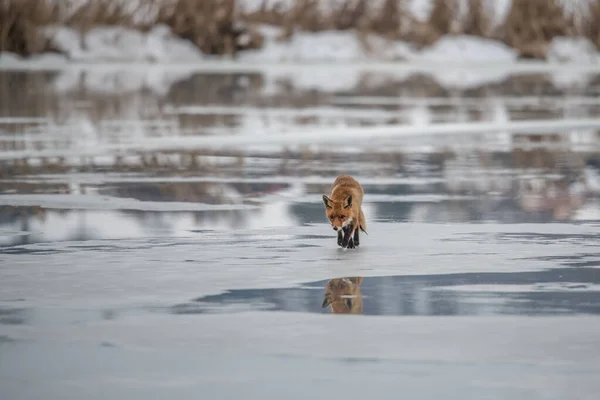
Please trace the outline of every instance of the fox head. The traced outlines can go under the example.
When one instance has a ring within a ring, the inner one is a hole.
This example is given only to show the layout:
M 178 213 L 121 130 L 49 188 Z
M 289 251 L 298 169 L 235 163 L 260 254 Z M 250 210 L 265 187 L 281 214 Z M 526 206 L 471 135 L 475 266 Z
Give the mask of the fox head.
M 352 195 L 348 195 L 343 201 L 335 201 L 323 194 L 323 200 L 325 207 L 326 215 L 330 222 L 334 230 L 338 231 L 352 222 L 353 217 L 352 204 Z
M 323 308 L 330 306 L 332 313 L 351 314 L 362 314 L 363 310 L 363 301 L 360 286 L 363 280 L 363 277 L 354 277 L 350 278 L 338 278 L 330 280 L 326 287 L 324 299 L 322 305 Z

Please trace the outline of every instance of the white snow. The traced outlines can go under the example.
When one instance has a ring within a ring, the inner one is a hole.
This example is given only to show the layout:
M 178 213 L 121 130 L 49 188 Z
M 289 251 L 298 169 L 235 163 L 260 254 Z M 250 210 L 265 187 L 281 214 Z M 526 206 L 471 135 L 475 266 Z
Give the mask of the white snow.
M 362 43 L 354 31 L 297 32 L 286 40 L 280 38 L 280 28 L 269 26 L 259 26 L 258 30 L 265 36 L 265 43 L 262 49 L 243 51 L 238 54 L 238 61 L 256 63 L 327 62 L 344 63 L 372 61 L 391 61 L 406 60 L 424 63 L 440 63 L 449 62 L 457 64 L 488 63 L 512 63 L 519 57 L 517 52 L 499 41 L 467 35 L 446 35 L 431 46 L 419 51 L 407 42 L 389 40 L 373 35 L 366 35 Z M 122 27 L 97 26 L 82 34 L 70 28 L 61 26 L 48 26 L 43 29 L 45 36 L 72 62 L 108 61 L 113 62 L 136 62 L 145 61 L 163 63 L 206 63 L 206 57 L 191 42 L 174 36 L 167 26 L 158 25 L 146 33 Z M 583 38 L 555 38 L 549 47 L 549 60 L 596 63 L 600 54 L 588 40 Z M 56 66 L 65 63 L 65 58 L 57 55 L 45 55 L 25 59 L 9 54 L 1 54 L 0 66 L 37 65 Z
M 548 61 L 553 62 L 562 62 L 585 63 L 597 64 L 600 63 L 600 56 L 594 44 L 589 39 L 585 38 L 555 37 L 550 43 L 547 54 Z
M 280 28 L 268 26 L 261 26 L 259 30 L 264 35 L 265 43 L 262 49 L 251 50 L 240 53 L 238 58 L 242 61 L 281 62 L 308 62 L 321 61 L 348 62 L 364 60 L 402 60 L 411 57 L 414 51 L 410 44 L 400 41 L 391 41 L 370 34 L 364 39 L 368 44 L 366 48 L 362 45 L 354 31 L 297 32 L 288 39 L 280 39 Z
M 66 55 L 70 60 L 79 61 L 140 61 L 175 62 L 179 61 L 196 62 L 204 59 L 201 51 L 190 41 L 178 38 L 171 34 L 169 26 L 157 25 L 147 33 L 122 27 L 97 26 L 82 34 L 70 28 L 61 26 L 51 26 L 44 29 L 44 33 L 54 46 Z
M 340 32 L 324 32 L 295 34 L 288 40 L 276 40 L 278 28 L 265 27 L 261 30 L 265 36 L 265 44 L 263 49 L 252 50 L 239 54 L 239 60 L 258 60 L 262 62 L 300 61 L 331 60 L 345 62 L 352 61 L 364 58 L 363 53 L 357 40 L 354 33 L 350 31 Z
M 513 49 L 498 41 L 474 36 L 464 35 L 458 35 L 454 36 L 445 36 L 440 39 L 430 47 L 424 49 L 416 58 L 425 61 L 472 63 L 475 62 L 498 63 L 514 62 L 518 57 L 518 53 Z

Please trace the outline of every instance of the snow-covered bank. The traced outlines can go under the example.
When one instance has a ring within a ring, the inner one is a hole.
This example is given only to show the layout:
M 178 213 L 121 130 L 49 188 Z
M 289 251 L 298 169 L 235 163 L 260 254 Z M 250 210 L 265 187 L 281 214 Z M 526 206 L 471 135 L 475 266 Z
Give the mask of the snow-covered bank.
M 159 95 L 165 95 L 175 83 L 186 79 L 199 72 L 260 72 L 266 77 L 264 93 L 273 93 L 277 81 L 292 78 L 294 88 L 330 92 L 352 90 L 361 80 L 365 71 L 375 73 L 381 82 L 417 74 L 428 74 L 446 89 L 470 89 L 486 84 L 503 82 L 512 72 L 552 72 L 558 85 L 564 87 L 572 85 L 585 86 L 588 75 L 580 72 L 600 72 L 600 54 L 588 39 L 557 37 L 549 44 L 547 61 L 522 61 L 515 50 L 498 41 L 474 36 L 458 35 L 443 37 L 431 46 L 418 50 L 408 42 L 387 40 L 372 34 L 361 41 L 352 31 L 298 32 L 285 42 L 279 39 L 279 28 L 264 25 L 259 29 L 265 40 L 262 49 L 241 51 L 235 60 L 206 56 L 190 42 L 173 35 L 167 26 L 160 25 L 145 33 L 121 27 L 95 27 L 83 35 L 68 27 L 49 27 L 43 30 L 59 53 L 46 53 L 26 58 L 10 53 L 0 53 L 0 70 L 27 70 L 60 71 L 53 83 L 58 92 L 74 91 L 81 85 L 94 92 L 117 94 L 141 90 L 148 90 Z M 316 80 L 312 67 L 321 63 Z
M 83 61 L 154 61 L 158 62 L 165 61 L 183 61 L 196 62 L 202 60 L 204 54 L 192 42 L 180 38 L 172 34 L 170 28 L 164 25 L 157 25 L 148 32 L 144 33 L 137 30 L 120 27 L 99 26 L 93 28 L 87 32 L 81 33 L 71 28 L 58 26 L 50 26 L 43 31 L 54 47 L 62 53 L 68 60 Z
M 368 35 L 362 40 L 352 31 L 297 32 L 286 40 L 280 38 L 280 27 L 262 26 L 258 28 L 265 40 L 261 49 L 241 51 L 238 55 L 239 61 L 271 62 L 323 62 L 390 61 L 403 61 L 482 63 L 513 62 L 519 57 L 518 52 L 500 41 L 467 35 L 447 35 L 430 46 L 417 50 L 411 43 L 399 40 L 388 40 L 375 35 Z M 84 33 L 62 26 L 49 26 L 42 30 L 45 37 L 61 54 L 53 54 L 51 59 L 46 55 L 40 55 L 25 59 L 11 53 L 1 53 L 0 65 L 19 63 L 24 65 L 47 62 L 89 62 L 94 61 L 115 62 L 200 62 L 207 58 L 191 41 L 176 37 L 166 25 L 157 25 L 148 32 L 120 27 L 98 26 Z M 571 62 L 595 64 L 600 63 L 600 54 L 588 38 L 557 37 L 550 42 L 547 53 L 549 62 Z

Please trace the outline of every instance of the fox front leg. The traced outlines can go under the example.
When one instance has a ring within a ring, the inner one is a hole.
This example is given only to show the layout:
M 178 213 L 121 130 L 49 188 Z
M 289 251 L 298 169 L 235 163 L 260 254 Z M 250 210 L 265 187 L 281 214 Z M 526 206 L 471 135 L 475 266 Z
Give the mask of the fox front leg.
M 354 234 L 353 241 L 355 246 L 358 247 L 359 245 L 359 228 L 357 227 L 354 232 Z
M 350 235 L 350 240 L 349 238 L 348 244 L 346 248 L 350 249 L 354 249 L 356 247 L 352 235 Z
M 346 227 L 342 228 L 343 233 L 343 237 L 341 245 L 342 248 L 346 248 L 348 245 L 350 238 L 350 227 Z
M 338 235 L 337 238 L 337 242 L 338 246 L 342 246 L 344 234 L 342 229 L 337 231 Z
M 344 236 L 342 242 L 342 247 L 345 248 L 355 248 L 353 239 L 354 231 L 355 231 L 353 226 L 348 226 L 343 229 L 344 233 Z

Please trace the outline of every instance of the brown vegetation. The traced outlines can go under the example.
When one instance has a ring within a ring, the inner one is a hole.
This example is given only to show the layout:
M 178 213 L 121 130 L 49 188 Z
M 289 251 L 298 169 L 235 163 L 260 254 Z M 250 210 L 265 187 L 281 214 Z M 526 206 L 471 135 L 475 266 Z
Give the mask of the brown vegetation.
M 548 44 L 554 37 L 561 36 L 568 36 L 574 33 L 574 25 L 572 19 L 566 16 L 562 8 L 556 0 L 513 0 L 512 6 L 505 22 L 503 36 L 506 43 L 519 51 L 522 57 L 533 58 L 545 58 L 547 50 Z
M 148 0 L 139 2 L 137 7 L 131 7 L 131 2 L 124 0 L 96 0 L 88 2 L 73 11 L 67 2 L 57 0 L 56 2 L 33 0 L 3 0 L 0 4 L 0 51 L 10 51 L 25 56 L 50 50 L 49 43 L 40 32 L 41 27 L 58 24 L 72 27 L 82 32 L 99 25 L 115 25 L 138 29 L 144 31 L 157 24 L 164 24 L 170 27 L 175 34 L 196 44 L 205 54 L 232 54 L 238 50 L 250 47 L 256 47 L 261 44 L 257 36 L 247 29 L 234 21 L 235 0 Z M 248 36 L 244 41 L 238 40 L 243 34 Z
M 287 9 L 282 2 L 268 5 L 264 0 L 259 10 L 247 10 L 241 9 L 239 13 L 241 19 L 251 23 L 261 23 L 280 26 L 283 32 L 283 37 L 288 37 L 297 31 L 303 31 L 316 32 L 328 30 L 355 30 L 359 32 L 366 32 L 392 38 L 398 38 L 402 29 L 403 19 L 409 15 L 402 6 L 402 0 L 384 0 L 381 6 L 373 6 L 373 2 L 368 0 L 346 0 L 342 2 L 333 2 L 324 7 L 323 1 L 315 0 L 299 0 Z
M 458 0 L 433 0 L 433 6 L 428 20 L 424 22 L 413 20 L 413 25 L 412 34 L 408 35 L 410 40 L 419 46 L 430 45 L 436 41 L 442 36 L 448 34 L 465 34 L 486 37 L 491 36 L 491 28 L 490 17 L 484 4 L 484 0 L 468 0 L 468 8 L 464 10 L 460 10 Z
M 48 44 L 39 31 L 42 26 L 53 23 L 58 20 L 57 7 L 52 6 L 47 2 L 41 2 L 37 0 L 23 0 L 19 1 L 4 1 L 0 2 L 0 51 L 11 51 L 25 56 L 49 50 L 48 49 Z
M 600 49 L 600 1 L 595 1 L 590 4 L 590 8 L 587 13 L 587 17 L 586 26 L 582 29 L 584 29 L 584 34 L 595 44 L 596 48 Z
M 158 14 L 155 22 L 169 26 L 175 35 L 191 41 L 206 54 L 232 54 L 245 47 L 243 42 L 239 40 L 242 35 L 250 35 L 246 42 L 248 47 L 257 47 L 260 43 L 256 35 L 235 23 L 234 15 L 236 0 L 208 0 L 203 1 L 185 0 L 172 0 L 168 1 L 162 1 L 158 7 Z
M 233 54 L 241 50 L 260 47 L 263 43 L 260 35 L 250 27 L 254 24 L 268 24 L 280 27 L 283 39 L 298 31 L 355 30 L 362 39 L 368 34 L 409 41 L 418 47 L 430 45 L 445 34 L 467 34 L 500 39 L 520 52 L 523 57 L 544 58 L 549 40 L 557 36 L 570 35 L 583 35 L 591 39 L 600 49 L 600 2 L 592 2 L 589 10 L 585 9 L 586 24 L 576 23 L 571 16 L 567 16 L 556 0 L 513 0 L 508 16 L 500 27 L 493 27 L 487 0 L 432 0 L 432 10 L 427 21 L 418 20 L 410 12 L 406 0 L 383 0 L 379 2 L 364 0 L 327 1 L 323 0 L 297 0 L 290 7 L 287 2 L 265 1 L 259 9 L 249 10 L 241 8 L 239 0 L 154 0 L 140 1 L 137 8 L 133 8 L 128 0 L 93 0 L 72 11 L 67 1 L 3 0 L 0 4 L 0 51 L 11 51 L 25 56 L 50 50 L 49 42 L 40 34 L 40 28 L 46 25 L 61 24 L 85 31 L 96 25 L 116 25 L 146 30 L 159 23 L 168 25 L 176 35 L 192 41 L 206 54 Z

